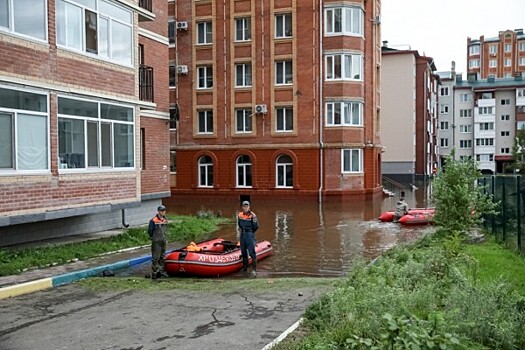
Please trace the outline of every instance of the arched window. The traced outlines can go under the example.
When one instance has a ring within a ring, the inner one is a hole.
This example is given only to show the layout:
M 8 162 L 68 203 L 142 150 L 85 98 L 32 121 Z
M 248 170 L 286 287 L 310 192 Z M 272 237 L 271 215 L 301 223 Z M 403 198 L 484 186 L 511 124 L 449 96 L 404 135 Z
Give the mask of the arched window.
M 211 156 L 203 156 L 199 158 L 198 165 L 199 187 L 213 187 L 213 162 Z
M 277 158 L 276 165 L 276 187 L 283 188 L 289 188 L 293 187 L 293 162 L 290 156 L 286 155 L 282 155 Z
M 249 156 L 245 155 L 242 155 L 237 158 L 236 164 L 237 172 L 237 187 L 252 187 L 252 166 L 251 161 Z

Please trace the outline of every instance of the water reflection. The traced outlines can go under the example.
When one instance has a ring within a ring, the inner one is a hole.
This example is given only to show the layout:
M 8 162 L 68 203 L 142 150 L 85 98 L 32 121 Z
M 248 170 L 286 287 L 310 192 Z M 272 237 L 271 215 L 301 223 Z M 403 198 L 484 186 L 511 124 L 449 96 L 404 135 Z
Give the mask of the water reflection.
M 259 276 L 286 275 L 341 276 L 347 273 L 354 259 L 361 257 L 370 260 L 394 245 L 414 239 L 423 232 L 424 227 L 405 227 L 392 223 L 381 223 L 376 219 L 382 212 L 394 208 L 397 198 L 392 197 L 381 200 L 352 200 L 345 202 L 324 203 L 320 204 L 314 201 L 252 200 L 252 209 L 259 218 L 260 228 L 257 234 L 257 239 L 266 239 L 273 243 L 274 255 L 258 264 Z M 235 200 L 198 199 L 190 198 L 184 200 L 172 199 L 165 201 L 169 212 L 174 214 L 193 215 L 200 210 L 210 210 L 214 212 L 221 212 L 223 216 L 235 218 L 239 208 L 239 202 Z M 235 225 L 226 225 L 216 232 L 214 236 L 233 240 L 237 239 Z M 416 194 L 412 192 L 406 195 L 410 208 L 419 205 Z

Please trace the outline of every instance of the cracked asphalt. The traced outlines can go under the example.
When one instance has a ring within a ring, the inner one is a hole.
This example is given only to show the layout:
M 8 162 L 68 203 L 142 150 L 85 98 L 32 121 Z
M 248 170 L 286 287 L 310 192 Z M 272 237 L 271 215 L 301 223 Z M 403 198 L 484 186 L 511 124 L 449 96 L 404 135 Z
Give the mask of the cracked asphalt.
M 35 349 L 45 350 L 74 349 L 126 350 L 197 349 L 229 350 L 236 349 L 261 349 L 271 342 L 300 318 L 307 306 L 317 299 L 325 290 L 318 287 L 295 287 L 287 289 L 255 290 L 238 289 L 219 292 L 176 290 L 162 290 L 92 291 L 77 283 L 8 299 L 0 300 L 0 349 L 18 350 Z

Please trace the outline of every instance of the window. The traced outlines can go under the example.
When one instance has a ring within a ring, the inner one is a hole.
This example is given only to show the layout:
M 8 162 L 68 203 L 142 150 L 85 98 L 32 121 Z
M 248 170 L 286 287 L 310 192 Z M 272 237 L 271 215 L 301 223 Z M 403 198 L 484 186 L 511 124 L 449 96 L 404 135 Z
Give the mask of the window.
M 525 66 L 525 57 L 520 57 L 519 61 L 519 65 L 524 66 Z
M 525 97 L 525 89 L 517 89 L 517 96 L 520 97 Z
M 472 159 L 472 156 L 470 155 L 460 155 L 459 158 L 461 161 L 467 161 Z
M 47 95 L 18 90 L 0 88 L 0 173 L 5 170 L 14 171 L 49 170 L 48 114 Z
M 449 125 L 448 121 L 441 121 L 440 124 L 440 129 L 443 130 L 448 130 L 449 126 Z
M 497 45 L 490 45 L 489 48 L 489 53 L 492 54 L 496 54 L 497 52 Z
M 353 173 L 362 172 L 362 165 L 363 161 L 362 156 L 362 149 L 342 149 L 342 173 Z
M 504 49 L 505 52 L 511 52 L 511 44 L 505 44 Z
M 494 146 L 494 139 L 476 139 L 476 146 Z
M 440 147 L 448 147 L 448 138 L 440 138 Z
M 278 85 L 288 85 L 293 83 L 292 61 L 277 61 L 275 64 L 275 84 Z
M 30 2 L 17 0 L 0 0 L 0 30 L 3 30 L 37 39 L 44 41 L 47 41 L 47 11 L 46 0 L 34 0 Z
M 246 155 L 242 155 L 238 157 L 236 162 L 237 166 L 237 187 L 252 187 L 252 166 L 251 161 L 249 156 Z
M 213 187 L 213 162 L 211 156 L 203 156 L 199 158 L 198 165 L 199 187 Z
M 510 119 L 510 115 L 501 115 L 501 120 L 504 121 L 509 121 Z
M 450 90 L 448 86 L 445 86 L 440 88 L 440 96 L 449 96 L 450 94 Z
M 501 131 L 501 136 L 503 137 L 510 136 L 510 132 L 508 131 Z
M 506 58 L 504 61 L 504 66 L 506 67 L 510 67 L 511 65 L 511 60 L 510 58 Z
M 179 116 L 179 108 L 177 104 L 173 105 L 170 105 L 169 110 L 169 117 L 170 115 L 169 122 L 169 128 L 173 130 L 176 130 L 178 126 Z
M 326 55 L 326 80 L 362 80 L 362 74 L 363 68 L 362 55 L 356 54 L 339 54 L 335 55 Z
M 175 150 L 171 150 L 170 153 L 170 173 L 175 173 L 177 172 L 176 161 L 176 152 Z
M 501 148 L 500 153 L 505 154 L 509 154 L 510 152 L 510 148 Z
M 252 85 L 252 68 L 251 63 L 243 63 L 241 64 L 237 64 L 235 65 L 236 73 L 236 87 L 251 87 Z
M 238 41 L 250 41 L 251 39 L 251 19 L 247 17 L 245 18 L 239 18 L 235 20 L 236 28 L 235 40 Z
M 459 132 L 462 133 L 472 133 L 472 125 L 460 125 Z
M 525 51 L 525 42 L 520 42 L 519 45 L 519 51 Z
M 510 105 L 510 99 L 501 99 L 500 101 L 501 105 Z
M 276 165 L 276 187 L 281 188 L 293 188 L 293 163 L 291 157 L 287 155 L 282 155 L 277 158 Z
M 131 66 L 133 62 L 133 13 L 107 0 L 56 0 L 56 33 L 58 46 L 96 55 L 101 58 L 110 60 L 117 63 Z
M 172 18 L 170 18 L 168 22 L 168 31 L 169 45 L 170 47 L 174 47 L 176 42 L 176 20 Z
M 482 115 L 489 115 L 493 114 L 493 107 L 479 107 L 479 114 Z
M 469 68 L 478 68 L 480 67 L 480 63 L 479 59 L 472 59 L 470 60 L 469 61 Z
M 275 38 L 288 38 L 292 37 L 292 15 L 288 13 L 289 14 L 279 14 L 275 15 Z
M 463 93 L 461 94 L 460 95 L 460 102 L 471 102 L 472 100 L 472 94 L 470 93 Z
M 470 109 L 461 109 L 460 112 L 460 117 L 472 117 L 472 110 Z
M 497 60 L 493 59 L 489 60 L 489 67 L 493 68 L 496 67 L 497 67 Z
M 325 9 L 325 35 L 337 35 L 341 34 L 344 35 L 363 36 L 363 11 L 357 7 L 337 7 L 333 8 L 329 8 Z
M 449 111 L 449 105 L 445 104 L 440 104 L 440 114 L 447 114 Z
M 484 123 L 479 123 L 479 129 L 482 130 L 494 130 L 494 123 L 492 122 L 486 122 Z
M 326 126 L 363 126 L 363 104 L 360 102 L 330 102 L 326 104 Z
M 211 66 L 199 66 L 201 67 L 197 67 L 197 88 L 200 89 L 208 89 L 213 87 L 213 67 Z
M 492 162 L 494 159 L 494 155 L 492 154 L 477 154 L 476 156 L 476 160 L 480 162 Z
M 236 119 L 236 132 L 239 133 L 251 133 L 252 131 L 252 113 L 251 109 L 238 109 L 235 111 Z
M 471 45 L 473 46 L 469 46 L 469 55 L 478 55 L 480 52 L 480 45 Z
M 175 65 L 175 62 L 170 62 L 169 65 L 169 87 L 176 87 L 176 81 L 177 69 Z
M 461 149 L 465 149 L 472 148 L 472 140 L 460 140 L 460 147 Z
M 203 110 L 198 112 L 198 133 L 201 134 L 209 134 L 213 133 L 213 111 L 211 110 Z
M 58 142 L 60 165 L 61 169 L 84 168 L 134 168 L 134 109 L 130 107 L 83 100 L 78 100 L 62 97 L 58 97 Z
M 288 132 L 293 131 L 293 108 L 291 107 L 277 107 L 276 110 L 276 131 L 281 132 Z
M 512 73 L 510 72 L 505 72 L 504 74 L 504 78 L 512 78 Z
M 199 22 L 196 24 L 197 28 L 197 44 L 203 45 L 204 44 L 212 44 L 212 24 L 211 20 L 206 22 Z

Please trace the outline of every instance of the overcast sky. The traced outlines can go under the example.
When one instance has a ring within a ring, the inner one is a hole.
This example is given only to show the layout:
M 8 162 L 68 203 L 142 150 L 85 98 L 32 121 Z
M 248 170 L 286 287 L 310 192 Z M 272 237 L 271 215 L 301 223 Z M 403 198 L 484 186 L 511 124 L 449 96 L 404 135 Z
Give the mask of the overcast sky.
M 382 40 L 387 40 L 390 47 L 397 49 L 408 49 L 417 50 L 420 54 L 433 57 L 438 71 L 450 71 L 451 61 L 456 61 L 456 71 L 466 77 L 466 48 L 467 36 L 477 40 L 482 34 L 486 38 L 497 37 L 500 30 L 525 28 L 525 0 L 499 0 L 495 1 L 467 0 L 382 0 L 381 18 L 382 32 Z

